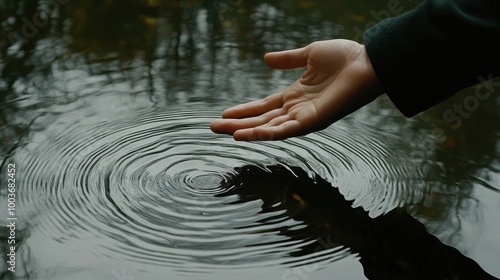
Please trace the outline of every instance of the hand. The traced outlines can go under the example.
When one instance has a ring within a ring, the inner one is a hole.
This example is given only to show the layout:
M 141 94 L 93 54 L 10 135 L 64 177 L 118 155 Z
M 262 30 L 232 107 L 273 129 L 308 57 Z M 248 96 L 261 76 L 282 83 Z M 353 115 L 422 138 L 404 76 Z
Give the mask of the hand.
M 331 40 L 314 42 L 303 48 L 266 54 L 264 58 L 266 63 L 272 67 L 279 69 L 289 69 L 308 66 L 301 78 L 282 91 L 269 96 L 263 99 L 235 106 L 225 110 L 222 114 L 223 119 L 214 120 L 211 124 L 211 129 L 217 133 L 232 134 L 235 140 L 279 140 L 291 137 L 303 135 L 326 128 L 331 124 L 372 101 L 384 92 L 378 80 L 367 55 L 364 46 L 350 40 Z

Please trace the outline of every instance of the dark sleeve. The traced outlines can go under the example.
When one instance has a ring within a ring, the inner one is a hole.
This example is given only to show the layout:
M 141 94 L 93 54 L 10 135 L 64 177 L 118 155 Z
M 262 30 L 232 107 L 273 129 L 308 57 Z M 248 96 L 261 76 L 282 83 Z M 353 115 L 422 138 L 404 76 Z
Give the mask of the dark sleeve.
M 487 80 L 492 77 L 499 76 L 500 70 L 500 0 L 430 0 L 422 3 L 415 9 L 402 15 L 384 20 L 366 31 L 364 35 L 364 42 L 369 57 L 377 75 L 390 99 L 405 116 L 412 116 L 444 100 L 464 88 L 479 83 L 481 79 Z

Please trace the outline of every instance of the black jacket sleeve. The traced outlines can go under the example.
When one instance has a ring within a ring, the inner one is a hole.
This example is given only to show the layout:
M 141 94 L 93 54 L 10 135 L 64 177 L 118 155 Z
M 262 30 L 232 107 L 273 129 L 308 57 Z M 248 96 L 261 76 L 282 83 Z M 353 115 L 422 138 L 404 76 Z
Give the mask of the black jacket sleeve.
M 500 75 L 500 0 L 430 0 L 422 2 L 416 9 L 398 16 L 381 21 L 364 33 L 364 43 L 369 57 L 376 73 L 390 99 L 403 114 L 410 117 L 446 99 L 463 88 L 479 83 L 481 78 L 486 79 Z

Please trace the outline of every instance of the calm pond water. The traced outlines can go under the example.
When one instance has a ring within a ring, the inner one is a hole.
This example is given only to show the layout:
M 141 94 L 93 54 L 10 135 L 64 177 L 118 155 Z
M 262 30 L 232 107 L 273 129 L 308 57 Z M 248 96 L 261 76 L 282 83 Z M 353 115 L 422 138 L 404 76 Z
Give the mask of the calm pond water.
M 500 143 L 498 83 L 480 85 L 463 91 L 448 101 L 410 120 L 402 116 L 385 96 L 321 132 L 278 142 L 236 142 L 229 136 L 212 134 L 208 126 L 226 107 L 265 96 L 286 86 L 299 77 L 304 69 L 284 71 L 270 69 L 261 61 L 264 52 L 300 47 L 316 40 L 343 38 L 358 40 L 366 27 L 389 15 L 396 15 L 415 6 L 415 1 L 368 1 L 116 0 L 99 1 L 57 0 L 0 0 L 0 68 L 1 182 L 4 187 L 15 163 L 15 210 L 9 214 L 9 188 L 1 187 L 0 208 L 2 223 L 7 225 L 15 219 L 15 229 L 0 227 L 0 279 L 294 279 L 491 279 L 500 277 Z M 451 122 L 443 114 L 458 107 L 466 108 Z M 473 97 L 476 91 L 490 94 L 485 101 Z M 15 272 L 9 271 L 13 264 L 8 262 L 15 252 Z

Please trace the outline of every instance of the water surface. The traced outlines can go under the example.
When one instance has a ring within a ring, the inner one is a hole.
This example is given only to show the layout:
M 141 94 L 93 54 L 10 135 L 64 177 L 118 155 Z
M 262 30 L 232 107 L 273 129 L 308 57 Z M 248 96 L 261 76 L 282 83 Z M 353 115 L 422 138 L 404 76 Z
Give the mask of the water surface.
M 496 90 L 456 124 L 443 119 L 443 113 L 479 89 L 473 88 L 414 118 L 405 119 L 385 96 L 325 130 L 314 134 L 276 142 L 234 142 L 230 136 L 212 134 L 208 124 L 230 105 L 263 97 L 292 83 L 304 70 L 278 71 L 267 68 L 261 60 L 264 52 L 300 47 L 315 40 L 338 38 L 359 39 L 359 33 L 386 12 L 388 2 L 295 1 L 101 1 L 2 1 L 0 7 L 2 27 L 0 69 L 2 178 L 6 178 L 7 163 L 17 164 L 16 274 L 6 270 L 7 230 L 2 228 L 2 252 L 1 279 L 299 279 L 403 279 L 480 279 L 488 273 L 498 278 L 500 211 L 498 97 Z M 1 214 L 7 222 L 7 189 L 1 188 Z M 402 11 L 410 9 L 415 3 L 401 2 Z

